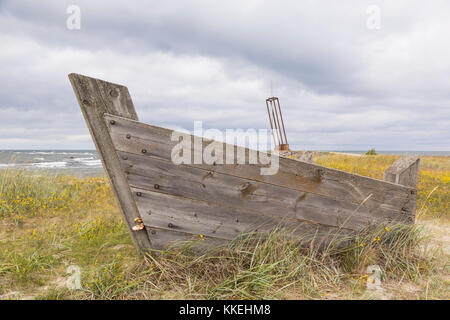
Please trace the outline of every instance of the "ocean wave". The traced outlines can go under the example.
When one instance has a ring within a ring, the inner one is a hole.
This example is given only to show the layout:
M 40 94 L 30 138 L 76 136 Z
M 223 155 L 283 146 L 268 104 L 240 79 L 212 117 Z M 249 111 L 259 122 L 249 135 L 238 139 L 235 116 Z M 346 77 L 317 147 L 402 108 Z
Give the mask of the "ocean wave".
M 91 152 L 67 152 L 49 151 L 15 151 L 16 154 L 22 153 L 34 155 L 34 154 L 45 155 L 95 155 L 95 153 Z
M 75 161 L 82 161 L 96 159 L 93 157 L 82 157 L 84 158 L 78 157 L 80 158 L 69 158 L 70 160 Z
M 39 168 L 61 168 L 66 167 L 67 162 L 65 161 L 57 161 L 53 162 L 45 162 L 35 163 L 31 164 L 31 166 Z
M 101 161 L 100 159 L 96 159 L 94 160 L 90 160 L 82 161 L 83 164 L 89 166 L 96 166 L 101 167 L 102 165 Z

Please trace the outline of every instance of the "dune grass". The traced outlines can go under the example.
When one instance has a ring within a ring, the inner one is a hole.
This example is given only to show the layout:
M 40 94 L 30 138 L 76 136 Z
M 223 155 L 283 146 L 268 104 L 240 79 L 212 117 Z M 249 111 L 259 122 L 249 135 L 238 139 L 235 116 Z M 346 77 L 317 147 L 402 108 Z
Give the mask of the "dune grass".
M 0 299 L 164 299 L 177 298 L 200 299 L 344 299 L 420 299 L 449 298 L 448 242 L 443 244 L 441 240 L 448 235 L 449 157 L 427 157 L 422 159 L 418 199 L 419 222 L 412 226 L 398 225 L 365 230 L 340 246 L 345 239 L 337 239 L 324 250 L 319 251 L 298 239 L 289 236 L 289 230 L 280 229 L 266 235 L 256 233 L 243 235 L 226 245 L 195 251 L 193 245 L 203 245 L 200 238 L 141 258 L 137 257 L 106 178 L 77 178 L 65 175 L 53 175 L 49 173 L 6 170 L 0 172 Z M 383 171 L 397 158 L 393 156 L 371 156 L 355 157 L 329 154 L 316 157 L 315 162 L 327 166 L 368 176 L 380 178 Z M 70 291 L 66 285 L 68 267 L 74 265 L 80 267 L 82 289 Z M 380 290 L 367 290 L 367 282 L 374 281 L 374 276 L 366 271 L 369 265 L 378 265 L 383 270 Z

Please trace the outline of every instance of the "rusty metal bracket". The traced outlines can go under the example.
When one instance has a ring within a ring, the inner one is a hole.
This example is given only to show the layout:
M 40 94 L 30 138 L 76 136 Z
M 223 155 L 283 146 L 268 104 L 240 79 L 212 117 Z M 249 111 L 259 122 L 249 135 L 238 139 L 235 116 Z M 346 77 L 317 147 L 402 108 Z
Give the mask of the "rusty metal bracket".
M 275 146 L 275 150 L 284 151 L 289 151 L 289 145 L 287 139 L 283 117 L 281 112 L 281 108 L 280 103 L 278 97 L 271 97 L 266 99 L 266 103 L 272 134 L 274 140 Z

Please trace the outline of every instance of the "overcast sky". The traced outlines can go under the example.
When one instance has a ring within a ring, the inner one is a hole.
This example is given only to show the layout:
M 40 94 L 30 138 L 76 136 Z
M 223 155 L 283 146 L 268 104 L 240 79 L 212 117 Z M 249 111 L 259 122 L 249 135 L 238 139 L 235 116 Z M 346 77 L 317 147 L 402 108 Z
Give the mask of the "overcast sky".
M 141 121 L 160 126 L 193 130 L 193 120 L 202 120 L 205 128 L 269 128 L 265 100 L 271 93 L 269 82 L 273 82 L 273 94 L 280 98 L 289 142 L 295 149 L 366 150 L 373 147 L 380 150 L 450 150 L 450 1 L 224 1 L 75 1 L 0 0 L 0 149 L 90 149 L 94 147 L 67 76 L 74 72 L 122 84 L 128 87 Z M 67 28 L 68 5 L 78 5 L 81 13 L 80 30 Z

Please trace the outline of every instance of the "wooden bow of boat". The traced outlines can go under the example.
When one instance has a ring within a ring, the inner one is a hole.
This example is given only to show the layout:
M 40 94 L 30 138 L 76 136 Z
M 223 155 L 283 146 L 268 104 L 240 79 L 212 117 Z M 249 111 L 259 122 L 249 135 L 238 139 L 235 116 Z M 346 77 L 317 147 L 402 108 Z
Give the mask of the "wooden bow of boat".
M 279 225 L 290 227 L 299 233 L 312 231 L 318 234 L 327 234 L 330 230 L 357 231 L 371 224 L 403 222 L 414 223 L 416 204 L 419 160 L 415 158 L 402 159 L 387 170 L 383 181 L 324 167 L 307 162 L 280 157 L 278 173 L 271 175 L 261 175 L 261 164 L 251 164 L 247 161 L 228 164 L 207 163 L 175 164 L 171 159 L 173 149 L 178 142 L 172 140 L 173 131 L 139 122 L 128 89 L 123 86 L 76 74 L 70 74 L 69 77 L 100 157 L 135 245 L 139 250 L 162 249 L 169 241 L 202 238 L 214 243 L 232 239 L 241 233 L 254 230 L 270 230 Z M 219 142 L 213 142 L 218 146 L 242 155 L 248 159 L 252 150 Z M 201 153 L 212 141 L 203 139 L 200 144 L 192 144 L 191 154 Z

